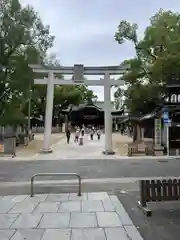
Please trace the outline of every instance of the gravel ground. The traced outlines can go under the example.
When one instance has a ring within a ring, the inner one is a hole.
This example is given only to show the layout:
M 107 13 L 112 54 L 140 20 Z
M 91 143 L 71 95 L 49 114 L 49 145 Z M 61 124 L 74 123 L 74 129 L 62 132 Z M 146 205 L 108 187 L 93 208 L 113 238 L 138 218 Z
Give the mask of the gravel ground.
M 128 144 L 132 142 L 132 138 L 128 136 L 124 135 L 122 135 L 119 133 L 114 133 L 113 136 L 113 145 L 115 150 L 116 148 L 116 152 L 120 155 L 123 156 L 127 156 L 128 152 Z
M 16 151 L 17 157 L 28 157 L 33 155 L 39 152 L 40 150 L 43 146 L 43 141 L 44 135 L 42 134 L 35 134 L 35 136 L 34 140 L 30 142 L 28 146 L 19 146 Z M 53 146 L 51 145 L 55 144 L 63 138 L 64 138 L 65 135 L 61 133 L 62 134 L 52 134 L 50 138 L 50 145 Z

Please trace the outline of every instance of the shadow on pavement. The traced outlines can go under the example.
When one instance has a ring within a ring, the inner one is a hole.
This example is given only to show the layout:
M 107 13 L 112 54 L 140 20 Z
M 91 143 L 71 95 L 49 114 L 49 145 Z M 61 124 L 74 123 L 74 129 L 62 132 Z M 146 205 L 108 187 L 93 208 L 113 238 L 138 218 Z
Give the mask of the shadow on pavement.
M 180 239 L 180 202 L 163 202 L 149 203 L 148 206 L 152 211 L 152 217 L 146 217 L 137 206 L 137 202 L 139 199 L 139 191 L 119 192 L 119 191 L 115 193 L 119 199 L 128 213 L 134 224 L 137 228 L 141 234 L 144 240 L 176 240 Z

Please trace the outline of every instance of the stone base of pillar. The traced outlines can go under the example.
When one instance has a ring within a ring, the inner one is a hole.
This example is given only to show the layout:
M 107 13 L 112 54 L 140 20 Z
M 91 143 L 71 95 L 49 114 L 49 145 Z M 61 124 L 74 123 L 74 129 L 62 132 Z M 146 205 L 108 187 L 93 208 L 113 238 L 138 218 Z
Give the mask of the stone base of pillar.
M 53 150 L 49 148 L 50 149 L 41 149 L 40 152 L 42 154 L 48 154 L 53 152 Z
M 111 151 L 106 150 L 102 152 L 104 155 L 114 155 L 115 153 L 113 150 Z
M 163 156 L 164 154 L 163 149 L 164 151 L 164 147 L 160 146 L 155 146 L 154 149 L 154 155 L 157 156 Z

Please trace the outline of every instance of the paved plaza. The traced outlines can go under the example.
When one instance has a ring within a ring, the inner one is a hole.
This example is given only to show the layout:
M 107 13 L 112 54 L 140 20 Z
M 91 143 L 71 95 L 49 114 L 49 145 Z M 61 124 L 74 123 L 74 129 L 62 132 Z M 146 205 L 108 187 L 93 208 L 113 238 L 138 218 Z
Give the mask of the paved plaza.
M 105 135 L 102 135 L 100 140 L 98 140 L 96 135 L 95 135 L 93 140 L 90 140 L 90 139 L 89 135 L 85 134 L 84 139 L 83 145 L 81 146 L 77 143 L 74 140 L 74 134 L 72 134 L 70 142 L 70 144 L 67 144 L 65 138 L 61 140 L 56 144 L 52 147 L 53 153 L 44 155 L 45 154 L 37 154 L 32 158 L 34 159 L 41 160 L 47 160 L 51 159 L 52 160 L 56 160 L 61 159 L 59 160 L 74 159 L 86 159 L 88 158 L 101 159 L 110 158 L 102 153 L 103 152 L 105 148 Z M 117 158 L 117 154 L 110 157 L 113 158 Z
M 74 134 L 72 134 L 71 139 L 68 145 L 66 141 L 65 133 L 60 135 L 60 140 L 52 145 L 51 144 L 52 153 L 45 154 L 39 153 L 43 146 L 43 140 L 36 148 L 36 153 L 30 155 L 29 151 L 27 155 L 25 150 L 23 155 L 18 153 L 16 157 L 13 160 L 14 161 L 44 160 L 86 160 L 91 159 L 89 160 L 106 159 L 118 159 L 116 160 L 126 159 L 130 160 L 135 159 L 151 159 L 160 158 L 167 159 L 172 159 L 175 157 L 169 156 L 170 157 L 164 156 L 160 157 L 150 156 L 138 156 L 129 157 L 127 156 L 128 148 L 128 143 L 132 142 L 131 138 L 125 135 L 121 135 L 120 133 L 113 133 L 112 137 L 113 147 L 114 152 L 115 150 L 115 155 L 104 155 L 103 152 L 105 149 L 105 136 L 103 133 L 100 140 L 98 140 L 96 134 L 93 140 L 90 140 L 90 136 L 86 133 L 84 137 L 83 145 L 80 145 L 74 141 Z M 5 156 L 1 155 L 0 160 L 12 160 L 12 157 L 10 156 Z M 37 136 L 43 138 L 43 134 Z M 55 140 L 59 139 L 56 136 Z M 36 145 L 36 142 L 32 143 Z M 26 147 L 23 148 L 26 149 Z
M 158 202 L 153 202 L 148 203 L 148 208 L 152 210 L 152 217 L 146 217 L 138 207 L 136 202 L 140 200 L 140 194 L 139 190 L 133 191 L 127 189 L 126 191 L 117 191 L 116 193 L 121 202 L 136 226 L 138 226 L 138 230 L 143 238 L 146 240 L 176 240 L 180 239 L 180 227 L 179 229 L 180 221 L 180 201 Z
M 42 140 L 44 135 L 42 134 L 37 136 L 37 138 L 41 138 L 41 144 L 37 143 L 36 149 L 36 152 L 30 152 L 27 148 L 27 152 L 25 147 L 24 146 L 24 151 L 21 151 L 21 155 L 18 151 L 16 158 L 15 156 L 14 160 L 56 160 L 77 159 L 104 159 L 109 158 L 109 156 L 107 156 L 102 153 L 105 149 L 105 136 L 103 133 L 100 140 L 98 140 L 96 135 L 95 135 L 93 140 L 90 140 L 90 138 L 89 134 L 85 134 L 84 138 L 83 139 L 83 145 L 80 146 L 79 143 L 75 142 L 74 140 L 75 136 L 73 132 L 71 135 L 70 144 L 67 144 L 66 136 L 65 132 L 59 136 L 60 141 L 57 141 L 58 137 L 55 138 L 55 134 L 53 135 L 56 141 L 57 142 L 50 146 L 53 151 L 52 153 L 44 154 L 40 153 L 41 150 L 43 146 L 43 142 Z M 2 156 L 1 155 L 0 160 L 10 160 L 13 158 L 10 156 Z M 114 159 L 118 157 L 119 155 L 118 150 L 117 153 L 118 154 L 110 156 Z M 125 137 L 120 135 L 122 134 L 115 134 L 117 140 L 117 135 L 121 138 Z M 33 146 L 36 145 L 36 142 L 32 141 L 33 145 Z
M 133 223 L 126 212 L 123 206 L 115 195 L 109 195 L 105 192 L 99 193 L 83 193 L 81 197 L 78 197 L 75 193 L 67 194 L 52 194 L 36 195 L 32 199 L 29 195 L 9 196 L 0 197 L 0 240 L 82 240 L 143 240 Z

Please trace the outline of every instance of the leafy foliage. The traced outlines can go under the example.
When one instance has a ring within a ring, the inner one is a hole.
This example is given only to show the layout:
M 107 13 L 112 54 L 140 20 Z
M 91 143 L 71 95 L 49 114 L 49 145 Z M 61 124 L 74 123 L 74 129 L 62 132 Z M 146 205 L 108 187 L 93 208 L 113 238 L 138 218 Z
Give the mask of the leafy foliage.
M 40 115 L 44 115 L 46 98 L 46 86 L 38 85 L 33 85 L 33 79 L 36 77 L 45 77 L 45 74 L 34 74 L 28 66 L 30 64 L 37 64 L 41 63 L 58 66 L 60 63 L 55 55 L 48 55 L 46 51 L 53 46 L 54 37 L 50 33 L 50 27 L 44 25 L 39 16 L 31 6 L 22 7 L 19 0 L 1 0 L 0 3 L 0 124 L 9 124 L 16 121 L 12 120 L 14 116 L 18 116 L 16 123 L 17 122 L 22 123 L 27 115 L 28 113 L 28 109 L 29 99 L 31 99 L 31 116 L 39 117 Z M 63 105 L 78 104 L 88 98 L 93 96 L 93 93 L 83 86 L 58 86 L 55 88 L 54 107 L 54 114 L 58 115 Z M 63 77 L 64 76 L 57 76 L 63 78 Z
M 139 41 L 137 31 L 138 27 L 136 24 L 132 24 L 126 21 L 121 21 L 115 34 L 115 39 L 119 44 L 123 44 L 126 41 L 131 41 L 134 45 L 136 52 L 136 56 L 132 59 L 125 60 L 125 63 L 129 63 L 131 67 L 129 72 L 125 73 L 122 77 L 125 81 L 126 85 L 126 89 L 124 94 L 126 98 L 126 103 L 130 111 L 135 114 L 140 113 L 146 113 L 152 111 L 157 105 L 163 103 L 162 95 L 164 91 L 162 86 L 168 82 L 171 78 L 179 79 L 180 73 L 180 14 L 160 9 L 150 20 L 150 24 L 145 30 L 143 39 Z

